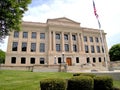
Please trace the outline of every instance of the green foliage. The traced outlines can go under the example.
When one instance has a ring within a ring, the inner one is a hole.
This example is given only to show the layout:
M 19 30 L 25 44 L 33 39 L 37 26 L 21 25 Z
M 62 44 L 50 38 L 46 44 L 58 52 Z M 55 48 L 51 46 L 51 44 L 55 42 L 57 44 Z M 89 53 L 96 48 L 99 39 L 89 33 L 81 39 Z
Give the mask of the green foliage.
M 76 76 L 74 77 L 73 77 L 69 79 L 68 80 L 67 90 L 93 90 L 93 79 L 91 77 L 87 76 Z
M 111 77 L 107 76 L 98 76 L 94 77 L 94 90 L 112 90 L 113 88 L 113 79 Z
M 52 79 L 44 79 L 40 81 L 40 84 L 41 90 L 66 90 L 66 80 L 64 79 L 54 78 L 50 78 Z
M 3 63 L 5 63 L 5 52 L 1 50 L 0 51 L 0 64 Z
M 110 59 L 111 61 L 115 61 L 120 60 L 120 44 L 115 44 L 117 45 L 113 45 L 110 49 L 109 51 Z
M 94 74 L 88 73 L 74 73 L 73 76 L 91 76 L 89 77 L 93 78 L 97 75 Z
M 22 20 L 21 20 L 25 11 L 27 10 L 28 4 L 32 1 L 30 0 L 0 0 L 0 39 L 4 38 L 2 37 L 8 35 L 10 31 L 14 30 L 18 30 L 19 32 L 20 28 L 20 27 Z

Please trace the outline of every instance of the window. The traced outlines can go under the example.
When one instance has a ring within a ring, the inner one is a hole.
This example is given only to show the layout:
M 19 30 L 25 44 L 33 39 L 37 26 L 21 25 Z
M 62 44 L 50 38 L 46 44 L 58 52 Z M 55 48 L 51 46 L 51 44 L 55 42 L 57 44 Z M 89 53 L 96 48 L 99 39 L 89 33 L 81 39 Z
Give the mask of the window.
M 44 64 L 45 63 L 45 59 L 44 58 L 40 58 L 40 64 Z
M 36 32 L 32 32 L 32 36 L 30 37 L 35 38 L 36 38 Z
M 64 34 L 64 40 L 68 40 L 68 35 L 66 34 Z
M 11 63 L 14 64 L 16 63 L 16 57 L 11 57 Z
M 30 61 L 31 64 L 35 64 L 35 58 L 31 58 Z
M 98 37 L 95 37 L 95 41 L 98 42 L 99 42 L 99 41 Z
M 85 45 L 85 52 L 88 53 L 89 53 L 89 50 L 88 45 Z
M 21 59 L 21 64 L 25 64 L 26 63 L 26 59 L 27 58 L 23 57 Z
M 58 57 L 58 62 L 60 65 L 61 61 L 61 57 Z
M 44 43 L 40 43 L 40 52 L 45 52 L 45 44 Z
M 60 44 L 56 44 L 56 51 L 60 51 L 61 49 L 60 48 Z
M 97 62 L 96 61 L 95 57 L 94 59 L 93 57 L 93 63 Z
M 22 51 L 27 51 L 27 43 L 26 42 L 22 42 Z
M 28 38 L 28 32 L 23 32 L 23 38 Z
M 95 53 L 94 47 L 95 46 L 91 45 L 91 53 Z
M 84 42 L 87 42 L 87 36 L 84 36 Z
M 102 51 L 104 54 L 104 49 L 102 45 Z
M 56 39 L 60 39 L 60 34 L 56 34 Z
M 77 45 L 73 44 L 73 51 L 76 52 L 77 52 Z
M 97 53 L 100 53 L 100 46 L 96 46 L 97 50 Z
M 36 43 L 31 43 L 31 52 L 35 52 L 36 50 Z
M 87 63 L 90 63 L 90 59 L 91 58 L 87 57 Z
M 40 33 L 40 39 L 45 39 L 45 33 Z
M 13 42 L 12 49 L 12 51 L 17 51 L 18 46 L 18 42 Z
M 67 44 L 65 44 L 65 51 L 69 51 L 69 45 Z
M 99 62 L 101 62 L 101 57 L 97 58 L 99 59 Z
M 76 57 L 76 63 L 79 63 L 79 57 Z
M 14 31 L 14 38 L 18 38 L 19 36 L 19 32 L 18 31 Z
M 90 37 L 90 42 L 93 42 L 93 37 Z
M 72 35 L 72 40 L 76 40 L 76 36 L 74 35 Z

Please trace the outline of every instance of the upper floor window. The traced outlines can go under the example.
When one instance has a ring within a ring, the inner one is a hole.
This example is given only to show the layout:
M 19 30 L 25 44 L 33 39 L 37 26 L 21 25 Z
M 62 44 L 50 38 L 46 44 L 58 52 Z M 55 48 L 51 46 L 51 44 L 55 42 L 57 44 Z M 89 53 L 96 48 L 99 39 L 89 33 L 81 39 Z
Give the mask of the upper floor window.
M 45 33 L 40 33 L 40 39 L 45 39 Z
M 93 37 L 90 37 L 90 42 L 93 42 Z
M 89 50 L 88 45 L 85 45 L 85 52 L 88 53 L 89 53 Z
M 18 31 L 14 31 L 14 38 L 18 38 L 19 36 L 19 32 Z
M 13 42 L 12 49 L 12 51 L 17 51 L 18 47 L 18 42 Z
M 36 50 L 36 43 L 31 43 L 31 52 L 35 52 Z
M 32 32 L 32 36 L 30 37 L 35 38 L 36 38 L 36 32 Z
M 76 52 L 77 52 L 77 45 L 73 44 L 73 51 Z
M 27 51 L 27 43 L 26 42 L 22 42 L 22 51 Z
M 28 32 L 23 32 L 23 38 L 28 38 Z
M 99 41 L 98 37 L 95 37 L 95 41 L 98 42 L 99 42 Z
M 64 40 L 68 40 L 68 35 L 66 34 L 64 34 Z
M 65 44 L 65 51 L 69 51 L 69 45 L 67 44 Z
M 95 46 L 91 45 L 91 53 L 94 53 L 95 52 L 94 47 Z
M 60 44 L 56 44 L 56 51 L 60 51 L 61 49 L 60 48 Z
M 100 53 L 100 46 L 96 46 L 97 50 L 97 53 Z
M 60 39 L 60 34 L 57 33 L 56 35 L 56 39 Z
M 40 52 L 45 52 L 45 43 L 40 43 Z
M 76 40 L 76 35 L 72 35 L 72 40 Z
M 87 42 L 87 36 L 84 36 L 84 42 Z

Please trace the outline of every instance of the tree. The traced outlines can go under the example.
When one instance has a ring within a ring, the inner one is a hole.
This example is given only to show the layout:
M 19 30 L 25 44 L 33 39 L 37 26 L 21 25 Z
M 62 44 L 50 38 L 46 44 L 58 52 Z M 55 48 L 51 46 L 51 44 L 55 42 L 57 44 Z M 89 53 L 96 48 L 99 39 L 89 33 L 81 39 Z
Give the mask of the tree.
M 5 63 L 5 52 L 1 50 L 0 51 L 0 64 L 3 63 Z
M 112 61 L 118 61 L 119 60 L 120 62 L 120 43 L 115 45 L 114 45 L 110 48 L 109 53 L 111 62 Z
M 2 39 L 6 36 L 9 35 L 9 32 L 15 30 L 19 31 L 20 29 L 20 27 L 22 20 L 23 15 L 26 10 L 27 12 L 28 7 L 27 9 L 29 2 L 30 4 L 31 0 L 0 0 L 0 39 Z

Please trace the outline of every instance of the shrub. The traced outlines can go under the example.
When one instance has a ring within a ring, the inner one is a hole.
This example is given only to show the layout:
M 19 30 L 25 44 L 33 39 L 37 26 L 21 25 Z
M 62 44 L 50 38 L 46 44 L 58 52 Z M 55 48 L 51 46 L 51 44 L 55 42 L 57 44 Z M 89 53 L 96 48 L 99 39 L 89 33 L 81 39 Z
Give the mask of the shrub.
M 73 76 L 89 76 L 93 78 L 97 75 L 94 74 L 88 73 L 74 73 Z
M 40 81 L 40 84 L 41 90 L 66 90 L 66 80 L 62 79 L 54 78 L 50 78 L 52 79 L 44 79 Z
M 113 87 L 113 90 L 120 90 L 120 88 L 116 87 Z
M 113 79 L 111 77 L 107 76 L 98 76 L 94 77 L 94 90 L 112 90 L 113 86 Z
M 78 76 L 74 77 L 70 78 L 72 79 L 68 79 L 68 81 L 67 90 L 93 90 L 93 79 L 91 77 L 85 76 Z

